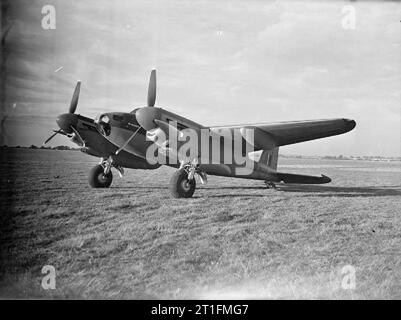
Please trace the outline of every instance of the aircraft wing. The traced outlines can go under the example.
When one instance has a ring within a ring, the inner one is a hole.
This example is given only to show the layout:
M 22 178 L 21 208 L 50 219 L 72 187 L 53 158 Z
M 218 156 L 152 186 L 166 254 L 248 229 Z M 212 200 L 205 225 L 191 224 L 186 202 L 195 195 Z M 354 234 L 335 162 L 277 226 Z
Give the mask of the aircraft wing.
M 315 120 L 297 121 L 273 123 L 237 125 L 232 126 L 210 127 L 212 131 L 218 132 L 223 129 L 240 129 L 243 136 L 247 140 L 245 129 L 254 129 L 254 144 L 257 149 L 271 149 L 275 147 L 287 145 L 327 137 L 337 135 L 348 132 L 354 128 L 356 124 L 354 120 L 346 119 L 326 119 L 324 120 Z

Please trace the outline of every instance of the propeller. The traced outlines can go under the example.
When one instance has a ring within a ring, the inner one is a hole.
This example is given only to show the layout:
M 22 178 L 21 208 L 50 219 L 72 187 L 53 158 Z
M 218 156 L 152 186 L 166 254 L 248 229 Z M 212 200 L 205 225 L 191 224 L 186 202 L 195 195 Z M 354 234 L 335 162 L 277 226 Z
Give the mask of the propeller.
M 154 107 L 156 99 L 156 69 L 152 69 L 150 77 L 148 89 L 147 106 L 152 107 Z
M 58 117 L 56 121 L 60 128 L 59 130 L 53 130 L 54 133 L 42 144 L 45 145 L 58 134 L 62 134 L 68 136 L 74 132 L 74 129 L 72 125 L 73 124 L 77 121 L 76 116 L 72 114 L 74 114 L 77 108 L 79 97 L 80 91 L 81 81 L 77 81 L 71 101 L 69 108 L 69 112 L 61 115 L 59 116 Z
M 54 133 L 42 144 L 44 146 L 45 145 L 51 140 L 58 134 L 68 135 L 64 132 L 64 131 L 60 129 L 61 130 L 53 130 Z
M 115 155 L 118 155 L 128 144 L 135 136 L 138 132 L 140 130 L 141 126 L 140 125 L 137 129 L 124 144 L 115 152 Z
M 74 114 L 76 110 L 78 103 L 79 96 L 80 92 L 81 81 L 78 81 L 75 88 L 70 105 L 69 112 L 69 113 Z
M 155 108 L 154 107 L 156 100 L 156 69 L 152 69 L 150 76 L 148 90 L 147 103 L 147 107 L 140 108 L 135 115 L 138 122 L 140 126 L 138 128 L 125 142 L 115 153 L 116 155 L 122 151 L 135 136 L 142 127 L 147 131 L 155 127 L 155 123 L 152 121 L 155 117 L 160 111 Z

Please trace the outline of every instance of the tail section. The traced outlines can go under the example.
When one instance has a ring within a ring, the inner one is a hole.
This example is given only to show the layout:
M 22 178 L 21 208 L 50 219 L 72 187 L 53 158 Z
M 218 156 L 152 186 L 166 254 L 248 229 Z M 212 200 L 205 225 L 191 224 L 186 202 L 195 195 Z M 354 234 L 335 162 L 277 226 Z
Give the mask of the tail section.
M 259 160 L 259 164 L 263 164 L 268 166 L 271 169 L 275 171 L 277 170 L 279 148 L 277 147 L 270 150 L 263 150 Z
M 277 172 L 279 148 L 277 147 L 270 150 L 263 150 L 258 163 L 262 166 L 259 166 L 259 170 L 263 172 L 263 179 L 267 182 L 279 182 L 301 184 L 323 184 L 328 183 L 332 180 L 328 177 L 323 175 L 319 176 L 312 176 L 297 174 Z M 268 167 L 266 170 L 266 166 Z

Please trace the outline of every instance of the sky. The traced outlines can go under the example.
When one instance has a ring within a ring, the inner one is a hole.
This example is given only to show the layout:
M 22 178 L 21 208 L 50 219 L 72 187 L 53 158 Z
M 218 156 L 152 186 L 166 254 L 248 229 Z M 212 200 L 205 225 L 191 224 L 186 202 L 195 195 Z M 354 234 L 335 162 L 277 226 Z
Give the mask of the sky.
M 3 53 L 6 57 L 5 98 L 1 109 L 3 143 L 10 145 L 39 145 L 58 127 L 55 121 L 58 114 L 67 112 L 76 81 L 82 80 L 81 92 L 77 113 L 93 118 L 103 112 L 127 112 L 146 104 L 147 87 L 151 68 L 157 68 L 157 105 L 204 125 L 219 125 L 333 118 L 351 118 L 357 122 L 356 128 L 347 134 L 284 147 L 280 151 L 289 154 L 316 155 L 368 155 L 401 156 L 401 2 L 287 1 L 122 1 L 12 0 L 7 22 L 12 24 Z M 49 4 L 56 8 L 56 29 L 42 29 L 42 7 Z M 343 11 L 346 5 L 352 5 L 355 10 L 355 28 L 345 29 L 342 24 L 347 11 Z M 70 145 L 66 137 L 57 136 L 50 145 Z

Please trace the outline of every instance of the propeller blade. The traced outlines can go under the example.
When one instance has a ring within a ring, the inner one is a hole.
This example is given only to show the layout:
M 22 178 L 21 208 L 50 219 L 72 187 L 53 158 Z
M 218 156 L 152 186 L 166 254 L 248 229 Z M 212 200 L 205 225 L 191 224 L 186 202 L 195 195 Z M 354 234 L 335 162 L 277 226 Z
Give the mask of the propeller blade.
M 84 148 L 86 148 L 86 144 L 85 142 L 77 130 L 72 126 L 70 126 L 75 135 L 75 136 L 78 140 L 79 141 L 79 145 Z
M 53 134 L 42 144 L 43 146 L 47 144 L 51 139 L 58 134 L 65 135 L 65 136 L 69 136 L 66 132 L 61 129 L 57 130 L 53 130 L 54 134 Z
M 42 145 L 44 146 L 45 145 L 52 139 L 54 139 L 52 138 L 61 132 L 59 131 L 54 131 L 55 133 L 50 136 Z
M 74 114 L 76 110 L 78 102 L 80 91 L 80 89 L 81 81 L 78 81 L 75 88 L 70 105 L 69 112 L 70 113 Z
M 147 105 L 151 107 L 154 107 L 156 99 L 156 71 L 154 68 L 151 72 L 151 74 L 149 82 L 148 92 Z
M 138 132 L 140 130 L 141 126 L 138 127 L 138 128 L 130 137 L 115 153 L 115 155 L 118 155 L 128 144 L 135 136 Z

